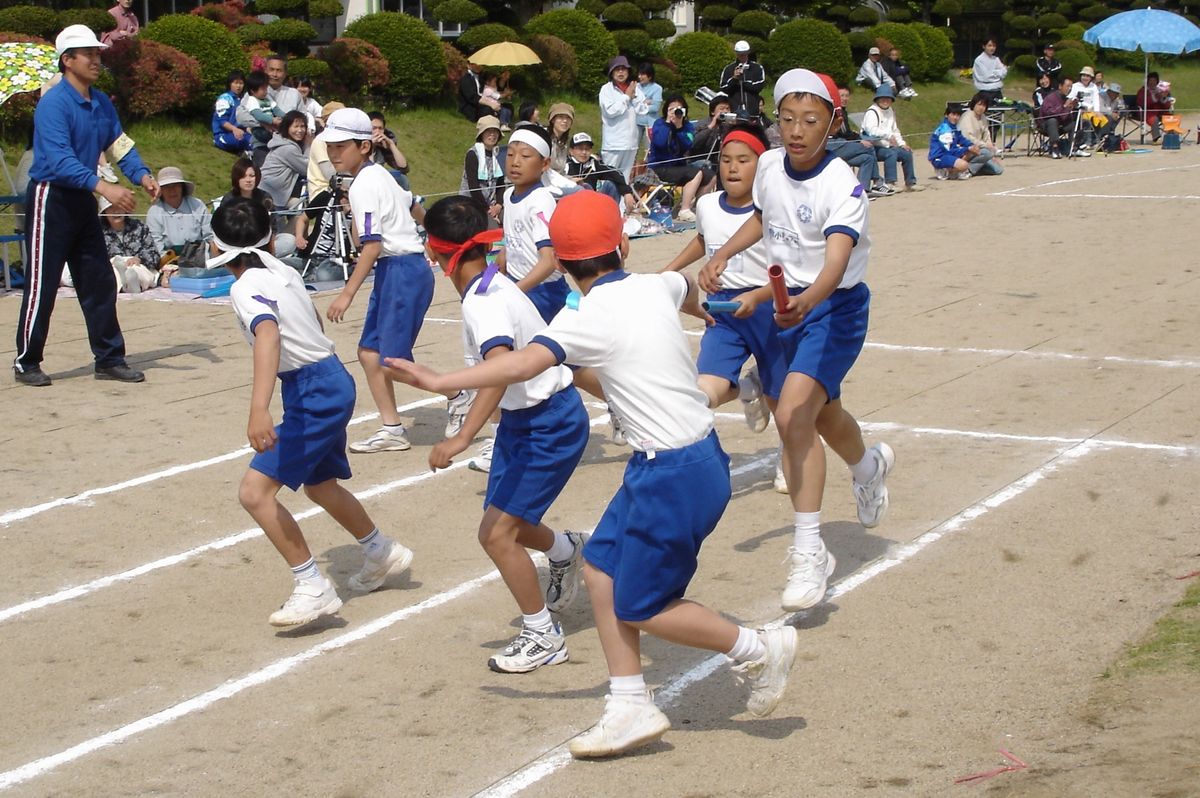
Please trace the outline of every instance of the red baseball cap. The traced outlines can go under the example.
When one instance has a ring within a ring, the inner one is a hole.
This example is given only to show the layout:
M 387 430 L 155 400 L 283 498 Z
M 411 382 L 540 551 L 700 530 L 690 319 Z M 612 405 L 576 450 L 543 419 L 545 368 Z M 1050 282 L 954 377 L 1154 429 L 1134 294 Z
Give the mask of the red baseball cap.
M 559 259 L 575 261 L 602 256 L 617 250 L 620 245 L 623 232 L 623 223 L 619 209 L 615 201 L 603 193 L 585 190 L 576 192 L 559 200 L 549 223 L 550 240 Z

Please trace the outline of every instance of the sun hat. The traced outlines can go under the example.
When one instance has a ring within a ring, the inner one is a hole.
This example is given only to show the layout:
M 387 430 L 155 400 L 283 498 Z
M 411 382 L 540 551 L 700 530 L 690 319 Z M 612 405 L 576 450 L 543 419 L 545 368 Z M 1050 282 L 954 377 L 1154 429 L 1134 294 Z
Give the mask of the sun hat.
M 738 40 L 733 47 L 735 53 L 748 53 L 751 49 L 747 40 Z
M 168 166 L 160 169 L 156 178 L 159 188 L 174 184 L 184 184 L 190 189 L 194 189 L 194 184 L 185 178 L 180 168 L 172 166 Z
M 345 104 L 337 101 L 331 101 L 322 106 L 320 113 L 320 119 L 325 120 L 336 111 L 346 108 Z
M 868 52 L 868 55 L 881 55 L 881 50 L 877 47 L 871 47 Z
M 58 34 L 55 40 L 55 47 L 56 59 L 61 59 L 64 52 L 70 49 L 85 48 L 96 48 L 107 49 L 109 45 L 102 43 L 91 29 L 82 24 L 74 24 L 66 27 Z
M 623 228 L 621 214 L 615 201 L 603 193 L 594 191 L 580 191 L 564 197 L 558 201 L 549 223 L 549 235 L 556 254 L 559 258 L 573 261 L 602 256 L 616 251 L 620 244 Z
M 550 120 L 559 115 L 565 115 L 573 121 L 575 113 L 572 105 L 564 102 L 561 102 L 551 105 L 548 115 L 548 119 Z
M 875 90 L 874 99 L 886 98 L 895 99 L 894 93 L 891 87 L 886 84 L 882 84 Z
M 373 133 L 370 119 L 365 112 L 357 108 L 342 108 L 333 112 L 326 121 L 325 129 L 320 135 L 320 139 L 328 143 L 335 143 L 356 140 L 360 141 L 371 140 Z
M 574 146 L 585 144 L 592 145 L 594 142 L 592 137 L 587 132 L 578 132 L 573 135 L 571 141 L 571 145 Z
M 1115 82 L 1110 82 L 1107 87 L 1107 91 L 1120 95 L 1122 92 L 1122 88 L 1120 84 Z
M 623 67 L 627 69 L 632 69 L 631 64 L 625 56 L 621 55 L 617 55 L 610 59 L 607 65 L 606 74 L 610 75 L 616 68 Z
M 775 83 L 773 95 L 776 99 L 777 106 L 787 96 L 795 93 L 812 94 L 831 103 L 835 109 L 841 106 L 839 93 L 836 84 L 830 76 L 814 72 L 810 70 L 801 68 L 794 68 L 783 73 Z
M 487 130 L 492 129 L 499 131 L 501 127 L 500 121 L 496 116 L 490 115 L 485 115 L 477 120 L 476 126 L 477 132 L 477 136 L 476 140 L 479 141 Z
M 1080 76 L 1084 76 L 1095 77 L 1094 69 L 1090 66 L 1083 66 L 1080 71 Z

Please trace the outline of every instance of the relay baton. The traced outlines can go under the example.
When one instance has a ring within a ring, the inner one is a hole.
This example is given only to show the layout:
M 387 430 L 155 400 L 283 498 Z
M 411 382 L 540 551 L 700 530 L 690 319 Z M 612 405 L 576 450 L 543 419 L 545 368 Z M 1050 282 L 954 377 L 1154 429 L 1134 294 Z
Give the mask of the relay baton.
M 768 269 L 768 277 L 772 290 L 776 312 L 781 314 L 787 311 L 789 299 L 787 288 L 784 276 L 784 270 L 782 266 L 778 264 L 772 264 Z
M 735 312 L 741 307 L 741 303 L 736 301 L 715 301 L 706 301 L 702 303 L 703 309 L 710 313 L 731 313 Z

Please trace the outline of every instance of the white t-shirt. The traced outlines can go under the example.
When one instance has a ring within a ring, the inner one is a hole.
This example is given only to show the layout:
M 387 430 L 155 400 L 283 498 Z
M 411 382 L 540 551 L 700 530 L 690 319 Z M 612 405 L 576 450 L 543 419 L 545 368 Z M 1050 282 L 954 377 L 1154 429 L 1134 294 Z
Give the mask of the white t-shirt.
M 462 302 L 464 352 L 469 361 L 482 361 L 489 351 L 498 345 L 521 350 L 546 328 L 545 322 L 532 302 L 511 278 L 503 274 L 495 274 L 484 294 L 478 293 L 482 274 L 469 285 Z M 502 410 L 519 410 L 535 406 L 573 383 L 572 371 L 561 364 L 524 382 L 508 386 L 499 405 Z
M 252 346 L 255 340 L 254 329 L 263 320 L 274 320 L 279 327 L 281 343 L 279 373 L 293 370 L 325 359 L 334 353 L 334 343 L 324 334 L 315 308 L 298 273 L 289 269 L 290 274 L 285 278 L 265 268 L 249 268 L 233 283 L 230 293 L 232 304 L 243 332 Z
M 610 79 L 599 91 L 599 101 L 601 116 L 601 151 L 637 150 L 639 143 L 639 133 L 637 127 L 637 115 L 646 113 L 649 107 L 649 103 L 636 82 L 634 95 L 632 98 L 617 88 Z
M 398 185 L 390 173 L 382 165 L 370 163 L 363 166 L 355 176 L 348 192 L 352 213 L 361 242 L 381 241 L 382 245 L 381 257 L 404 255 L 423 252 L 424 248 L 411 213 L 413 195 Z
M 704 243 L 707 257 L 711 258 L 740 228 L 755 210 L 753 204 L 740 208 L 727 205 L 725 192 L 713 192 L 700 197 L 696 203 L 697 231 Z M 728 264 L 720 279 L 723 289 L 744 289 L 764 286 L 768 282 L 765 244 L 761 240 L 727 260 Z
M 551 246 L 548 224 L 556 206 L 555 198 L 549 189 L 540 184 L 523 194 L 517 194 L 515 187 L 509 187 L 504 194 L 503 228 L 507 275 L 518 281 L 529 274 L 537 263 L 540 248 Z M 563 275 L 556 270 L 542 282 L 563 279 Z
M 618 271 L 600 277 L 580 301 L 578 310 L 564 309 L 534 341 L 548 347 L 562 363 L 595 369 L 611 411 L 623 422 L 629 444 L 636 450 L 649 452 L 681 448 L 703 439 L 713 428 L 713 415 L 699 386 L 697 370 L 677 312 L 687 293 L 687 279 L 678 273 L 636 274 Z
M 783 264 L 788 285 L 794 287 L 807 287 L 816 280 L 824 265 L 827 236 L 835 233 L 848 233 L 856 242 L 839 288 L 853 287 L 865 279 L 870 246 L 867 209 L 869 200 L 851 168 L 846 162 L 828 152 L 817 166 L 806 172 L 795 172 L 787 161 L 785 149 L 773 149 L 760 156 L 753 191 L 754 204 L 762 213 L 763 240 L 766 245 L 767 264 Z
M 1098 111 L 1101 103 L 1099 87 L 1093 82 L 1085 87 L 1080 81 L 1073 84 L 1071 91 L 1068 95 L 1068 99 L 1075 99 L 1079 100 L 1079 105 L 1085 110 L 1094 111 Z

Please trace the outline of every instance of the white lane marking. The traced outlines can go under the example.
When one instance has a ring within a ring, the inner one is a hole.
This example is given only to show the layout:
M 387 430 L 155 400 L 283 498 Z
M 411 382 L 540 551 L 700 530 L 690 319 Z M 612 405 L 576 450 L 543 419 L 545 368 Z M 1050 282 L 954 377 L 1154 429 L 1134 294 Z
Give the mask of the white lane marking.
M 1052 459 L 977 503 L 970 506 L 907 544 L 892 546 L 888 554 L 831 586 L 825 600 L 832 600 L 847 594 L 879 575 L 905 562 L 937 541 L 1024 493 L 1065 464 L 1076 461 L 1097 448 L 1091 441 L 1085 441 L 1057 452 Z M 473 798 L 511 798 L 571 763 L 572 759 L 567 748 L 567 743 L 562 743 L 524 767 L 476 794 Z M 656 693 L 656 703 L 665 708 L 670 707 L 687 688 L 704 680 L 718 671 L 729 661 L 722 653 L 707 657 L 691 668 L 668 682 Z M 779 627 L 803 615 L 798 612 L 772 621 L 769 625 Z
M 1173 172 L 1200 167 L 1200 163 L 1191 165 L 1161 167 L 1128 171 L 1066 178 L 1039 183 L 991 193 L 987 196 L 1030 196 L 1022 192 L 1048 188 L 1055 186 L 1094 181 L 1120 177 L 1165 172 Z
M 1020 198 L 1050 198 L 1058 200 L 1069 198 L 1136 200 L 1200 200 L 1200 195 L 1151 195 L 1117 194 L 1068 193 L 1056 194 L 1020 193 L 1013 195 L 1004 195 Z
M 35 505 L 6 512 L 0 515 L 0 526 L 7 526 L 13 522 L 31 517 L 55 508 L 86 503 L 95 497 L 114 493 L 242 457 L 253 452 L 249 447 L 243 447 L 236 450 L 195 462 L 178 465 L 103 487 L 88 489 L 72 496 L 52 500 Z M 432 404 L 445 401 L 444 397 L 436 396 L 407 404 L 397 408 L 399 412 L 405 412 Z M 378 418 L 379 414 L 375 412 L 352 418 L 348 425 L 354 425 Z
M 437 594 L 419 603 L 393 612 L 367 623 L 355 630 L 338 636 L 292 656 L 278 660 L 248 674 L 156 713 L 85 741 L 56 754 L 46 756 L 0 774 L 0 790 L 20 784 L 102 749 L 205 709 L 218 702 L 283 676 L 301 664 L 327 653 L 368 638 L 402 621 L 460 598 L 499 578 L 499 571 L 493 570 L 458 586 Z M 774 461 L 772 455 L 757 458 L 730 471 L 732 477 L 759 468 Z

